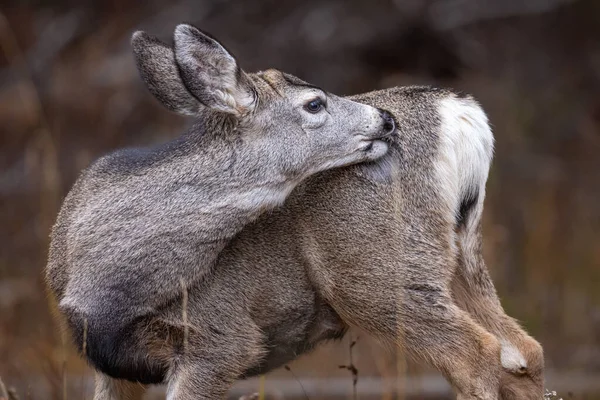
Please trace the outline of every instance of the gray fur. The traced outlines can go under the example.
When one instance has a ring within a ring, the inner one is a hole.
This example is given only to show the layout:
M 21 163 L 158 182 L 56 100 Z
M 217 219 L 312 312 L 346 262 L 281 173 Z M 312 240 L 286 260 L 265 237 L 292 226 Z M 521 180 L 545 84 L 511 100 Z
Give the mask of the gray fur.
M 205 51 L 207 59 L 224 58 L 229 66 L 245 76 L 244 80 L 219 79 L 218 71 L 212 71 L 200 81 L 183 77 L 181 86 L 175 76 L 160 76 L 176 72 L 175 60 L 156 39 L 140 34 L 134 37 L 138 66 L 156 97 L 172 109 L 191 110 L 189 99 L 177 105 L 167 91 L 193 87 L 195 96 L 201 97 L 204 82 L 209 97 L 218 92 L 233 94 L 252 89 L 252 103 L 244 103 L 244 113 L 224 113 L 225 103 L 205 102 L 206 107 L 198 105 L 198 120 L 191 130 L 175 140 L 150 149 L 120 150 L 99 159 L 82 174 L 65 200 L 54 228 L 46 274 L 51 288 L 80 348 L 85 346 L 88 359 L 100 370 L 113 376 L 146 382 L 162 379 L 167 369 L 163 362 L 146 361 L 145 355 L 127 351 L 135 342 L 135 328 L 139 323 L 155 316 L 187 287 L 208 279 L 219 253 L 240 230 L 263 213 L 280 205 L 297 184 L 315 173 L 332 168 L 377 159 L 387 151 L 388 146 L 383 139 L 393 133 L 390 117 L 380 110 L 326 93 L 317 88 L 290 84 L 282 73 L 274 70 L 248 76 L 238 68 L 234 58 L 219 44 L 205 49 L 205 36 L 191 26 L 179 26 L 176 31 L 176 53 L 193 50 L 193 59 L 183 58 L 187 67 L 195 67 L 200 75 L 211 67 L 202 62 L 195 63 Z M 307 112 L 305 104 L 318 96 L 328 103 L 320 112 Z
M 391 139 L 389 152 L 377 162 L 328 171 L 312 177 L 297 187 L 282 206 L 245 227 L 223 250 L 212 272 L 172 299 L 158 313 L 134 326 L 131 351 L 164 366 L 169 399 L 222 399 L 230 385 L 238 378 L 268 371 L 291 360 L 325 340 L 341 337 L 349 326 L 359 327 L 389 345 L 396 346 L 442 371 L 454 388 L 459 400 L 540 400 L 543 393 L 543 355 L 540 345 L 503 312 L 481 255 L 481 216 L 485 178 L 492 150 L 490 141 L 482 141 L 484 160 L 465 158 L 467 171 L 452 169 L 442 171 L 449 181 L 440 180 L 440 160 L 455 157 L 444 149 L 449 127 L 442 117 L 441 104 L 449 99 L 458 105 L 455 123 L 480 129 L 460 113 L 466 109 L 480 113 L 480 108 L 470 97 L 460 98 L 451 91 L 419 87 L 389 89 L 357 96 L 351 99 L 390 111 L 397 121 L 398 133 Z M 519 353 L 519 370 L 504 361 Z M 122 399 L 117 389 L 111 396 Z M 96 400 L 112 399 L 97 394 Z
M 220 43 L 190 25 L 180 25 L 175 29 L 174 40 L 175 57 L 179 66 L 180 73 L 187 88 L 203 104 L 227 113 L 236 114 L 243 114 L 251 111 L 251 107 L 255 96 L 247 75 L 240 70 L 235 60 Z
M 140 75 L 151 93 L 166 107 L 170 110 L 185 115 L 197 115 L 200 111 L 200 106 L 198 101 L 187 89 L 180 78 L 173 49 L 154 37 L 142 31 L 134 32 L 131 40 L 134 56 Z

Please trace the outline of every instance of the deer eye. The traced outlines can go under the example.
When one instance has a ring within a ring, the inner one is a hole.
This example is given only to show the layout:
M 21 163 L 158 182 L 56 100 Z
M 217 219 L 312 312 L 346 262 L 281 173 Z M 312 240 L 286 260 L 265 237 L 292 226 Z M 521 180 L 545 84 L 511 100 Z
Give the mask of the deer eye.
M 306 103 L 304 107 L 308 112 L 316 114 L 317 113 L 321 111 L 325 106 L 322 100 L 317 98 L 318 99 L 311 100 L 310 102 Z

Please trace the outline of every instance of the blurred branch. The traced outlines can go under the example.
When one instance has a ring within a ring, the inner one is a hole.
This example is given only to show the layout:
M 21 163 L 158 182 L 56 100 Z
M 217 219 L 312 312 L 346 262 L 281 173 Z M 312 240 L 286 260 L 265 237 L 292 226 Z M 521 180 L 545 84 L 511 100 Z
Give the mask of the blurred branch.
M 16 194 L 19 195 L 28 194 L 33 192 L 34 186 L 26 180 L 27 173 L 26 172 L 26 167 L 25 156 L 23 155 L 11 165 L 4 168 L 0 171 L 0 196 L 7 196 Z
M 442 31 L 452 30 L 476 23 L 481 21 L 508 17 L 543 13 L 551 11 L 564 5 L 574 2 L 578 0 L 506 0 L 502 1 L 488 0 L 439 0 L 432 4 L 429 8 L 428 12 L 429 18 L 435 29 Z
M 45 69 L 48 65 L 52 63 L 58 54 L 66 47 L 81 35 L 85 31 L 81 28 L 84 26 L 85 14 L 82 10 L 75 10 L 59 16 L 50 21 L 38 35 L 39 39 L 30 52 L 25 57 L 29 64 L 33 75 L 36 75 Z
M 3 400 L 8 399 L 8 393 L 6 388 L 0 376 L 0 400 Z
M 47 71 L 50 66 L 65 47 L 72 43 L 83 34 L 86 20 L 84 11 L 80 9 L 55 17 L 37 34 L 38 40 L 27 53 L 22 55 L 23 61 L 29 66 L 32 79 L 37 78 L 42 72 Z M 4 71 L 0 71 L 0 82 L 5 82 L 11 80 L 11 65 Z M 9 25 L 5 16 L 0 13 L 0 23 L 4 31 Z
M 58 168 L 58 158 L 56 144 L 52 135 L 48 119 L 45 113 L 41 96 L 26 62 L 25 56 L 5 15 L 0 11 L 0 50 L 3 51 L 9 63 L 9 67 L 15 67 L 23 76 L 24 81 L 28 87 L 27 93 L 22 88 L 20 94 L 24 104 L 28 96 L 32 99 L 36 110 L 38 131 L 36 137 L 38 148 L 34 151 L 38 152 L 41 163 L 41 173 L 43 188 L 40 205 L 41 222 L 44 228 L 50 227 L 58 206 L 60 179 Z
M 45 130 L 49 130 L 49 126 L 43 108 L 42 101 L 27 64 L 25 56 L 19 46 L 13 31 L 10 26 L 4 14 L 0 11 L 0 49 L 5 55 L 9 63 L 9 68 L 15 67 L 22 74 L 24 79 L 28 84 L 28 93 L 21 92 L 21 97 L 24 102 L 28 95 L 34 98 L 36 110 L 39 118 L 38 124 Z
M 11 388 L 12 389 L 7 389 L 2 380 L 0 376 L 0 400 L 18 400 L 18 396 L 16 394 L 15 390 Z

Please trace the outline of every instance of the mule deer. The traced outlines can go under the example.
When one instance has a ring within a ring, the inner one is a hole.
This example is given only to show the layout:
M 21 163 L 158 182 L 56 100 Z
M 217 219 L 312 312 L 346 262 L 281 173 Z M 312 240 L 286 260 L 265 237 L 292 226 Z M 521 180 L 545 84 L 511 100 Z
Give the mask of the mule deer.
M 481 221 L 487 176 L 492 157 L 493 139 L 485 114 L 473 98 L 450 91 L 423 87 L 392 88 L 356 96 L 349 99 L 389 110 L 396 120 L 398 133 L 390 139 L 390 151 L 377 161 L 324 172 L 299 183 L 283 206 L 249 224 L 224 248 L 211 272 L 161 308 L 156 314 L 131 327 L 129 352 L 144 356 L 157 372 L 147 383 L 168 383 L 168 399 L 221 399 L 235 379 L 267 372 L 310 350 L 324 340 L 341 338 L 349 326 L 354 326 L 438 368 L 453 386 L 459 399 L 541 400 L 543 393 L 543 356 L 541 346 L 504 313 L 481 255 Z M 141 385 L 110 377 L 110 371 L 97 374 L 96 399 L 138 399 L 145 390 Z M 172 63 L 168 52 L 162 55 L 165 63 Z
M 218 254 L 235 234 L 265 211 L 280 205 L 296 185 L 309 176 L 331 168 L 378 159 L 388 150 L 386 139 L 395 129 L 393 120 L 387 112 L 327 93 L 292 76 L 272 70 L 256 74 L 245 74 L 221 44 L 190 25 L 179 25 L 175 31 L 175 52 L 158 40 L 143 33 L 136 33 L 132 41 L 139 71 L 150 89 L 170 110 L 198 116 L 195 126 L 180 138 L 153 149 L 119 151 L 99 159 L 82 174 L 65 200 L 53 232 L 47 272 L 48 281 L 80 349 L 96 368 L 115 377 L 150 382 L 163 378 L 165 365 L 152 359 L 147 365 L 145 353 L 130 351 L 137 343 L 134 327 L 141 321 L 154 318 L 189 285 L 209 279 Z

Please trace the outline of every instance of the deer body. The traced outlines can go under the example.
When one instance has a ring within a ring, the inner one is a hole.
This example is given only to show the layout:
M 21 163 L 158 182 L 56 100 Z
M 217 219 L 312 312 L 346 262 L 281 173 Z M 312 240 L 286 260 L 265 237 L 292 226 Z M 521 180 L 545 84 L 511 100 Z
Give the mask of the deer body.
M 392 137 L 388 153 L 377 161 L 324 172 L 297 185 L 283 206 L 247 225 L 223 248 L 212 270 L 149 317 L 130 326 L 129 351 L 157 366 L 156 373 L 147 383 L 168 383 L 167 399 L 221 399 L 236 379 L 269 371 L 308 351 L 324 340 L 342 337 L 348 326 L 357 326 L 388 344 L 400 347 L 411 355 L 436 367 L 448 378 L 460 400 L 493 400 L 540 399 L 543 394 L 543 357 L 541 347 L 503 312 L 481 255 L 481 218 L 488 170 L 492 156 L 493 138 L 484 113 L 473 99 L 449 91 L 419 87 L 389 89 L 352 97 L 356 101 L 388 110 L 397 122 L 397 134 Z M 96 400 L 141 398 L 143 389 L 137 384 L 111 378 L 104 373 L 97 376 Z

